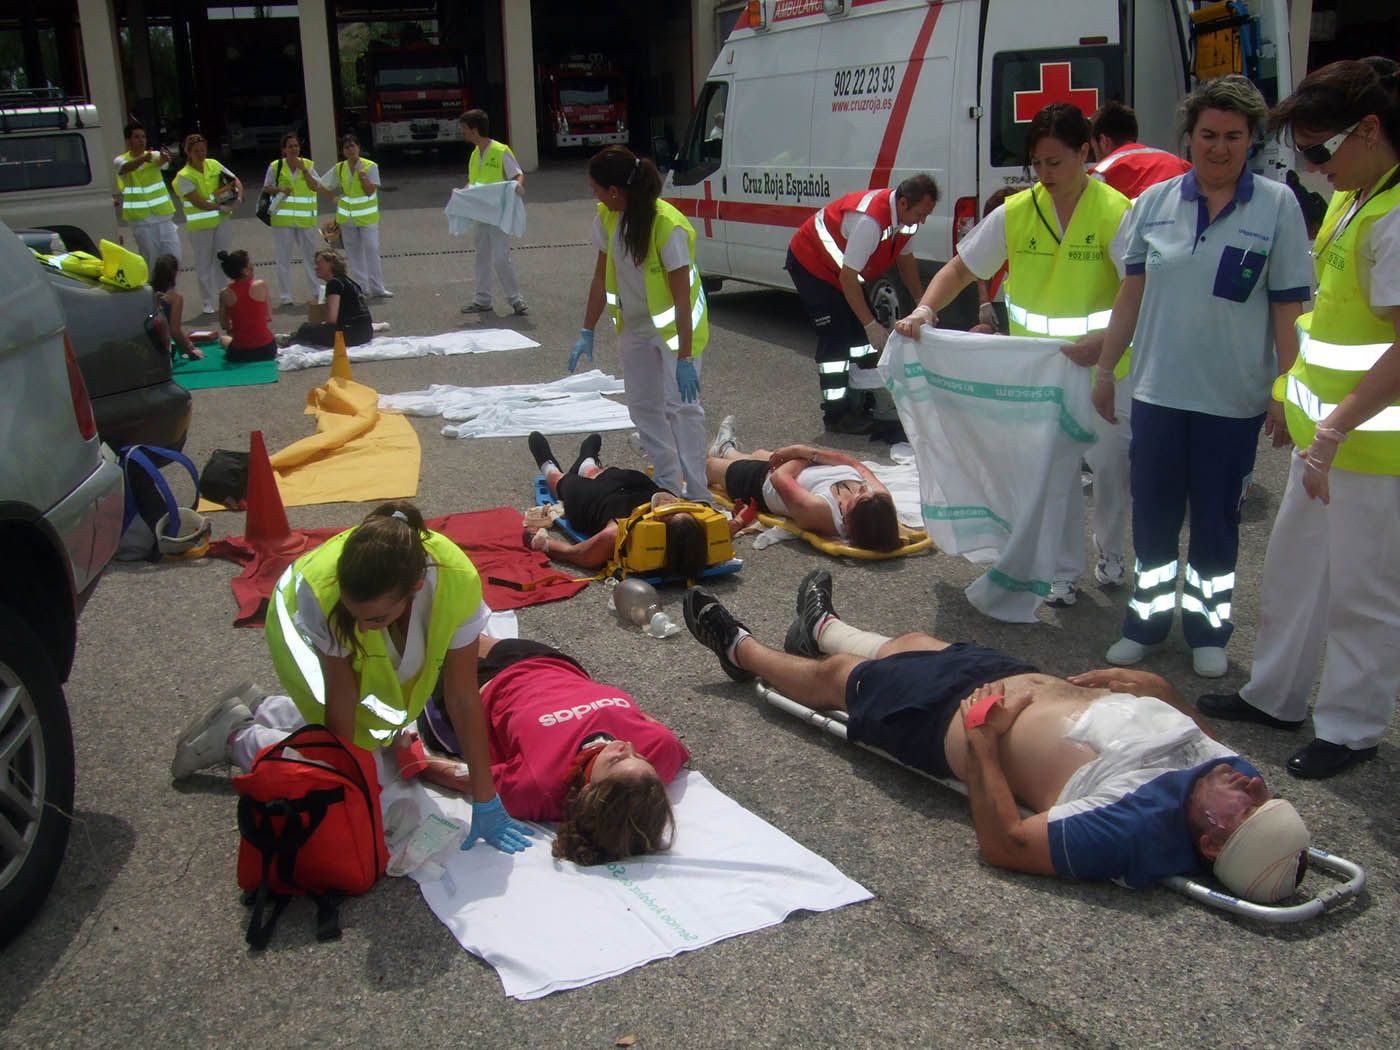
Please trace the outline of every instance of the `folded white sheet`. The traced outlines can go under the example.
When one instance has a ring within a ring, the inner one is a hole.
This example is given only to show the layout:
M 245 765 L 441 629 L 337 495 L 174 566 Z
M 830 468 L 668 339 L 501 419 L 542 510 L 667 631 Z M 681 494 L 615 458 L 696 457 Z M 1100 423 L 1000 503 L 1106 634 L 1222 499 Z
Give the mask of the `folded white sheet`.
M 627 429 L 633 426 L 626 406 L 603 395 L 623 393 L 623 381 L 595 369 L 546 383 L 481 387 L 435 385 L 425 390 L 381 395 L 379 405 L 384 410 L 419 416 L 441 415 L 449 423 L 442 429 L 444 436 L 462 438 L 523 436 L 534 430 L 550 435 Z
M 426 902 L 463 947 L 495 967 L 507 995 L 524 1000 L 593 983 L 645 964 L 779 923 L 795 910 L 825 911 L 870 898 L 871 894 L 827 862 L 731 800 L 695 771 L 684 771 L 668 789 L 676 814 L 678 831 L 673 849 L 665 854 L 585 868 L 551 857 L 552 833 L 538 824 L 534 845 L 512 857 L 481 843 L 463 853 L 453 845 L 437 857 L 446 867 L 430 864 L 414 873 Z M 386 810 L 400 798 L 412 798 L 423 820 L 436 813 L 469 826 L 470 804 L 419 784 L 390 778 L 382 797 Z
M 477 223 L 498 227 L 512 237 L 523 237 L 526 227 L 524 197 L 517 189 L 516 184 L 512 181 L 479 184 L 466 188 L 454 188 L 444 209 L 450 235 L 459 236 L 474 232 Z
M 373 361 L 432 356 L 452 356 L 465 354 L 494 352 L 539 347 L 539 343 L 516 331 L 509 329 L 487 329 L 467 331 L 451 331 L 435 335 L 394 337 L 376 336 L 369 343 L 347 348 L 347 354 L 351 362 Z M 334 352 L 330 349 L 294 344 L 278 350 L 277 363 L 279 371 L 290 371 L 329 365 Z

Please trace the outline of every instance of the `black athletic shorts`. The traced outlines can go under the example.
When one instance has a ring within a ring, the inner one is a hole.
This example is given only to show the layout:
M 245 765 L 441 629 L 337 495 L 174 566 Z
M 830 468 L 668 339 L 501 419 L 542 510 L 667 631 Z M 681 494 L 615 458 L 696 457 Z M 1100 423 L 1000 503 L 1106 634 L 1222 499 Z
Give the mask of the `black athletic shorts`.
M 1036 668 L 997 651 L 967 643 L 954 643 L 944 650 L 900 653 L 862 663 L 853 669 L 847 681 L 845 701 L 849 716 L 848 740 L 879 748 L 903 763 L 940 778 L 952 778 L 944 747 L 945 734 L 960 705 L 979 685 L 1012 675 L 1034 672 Z
M 591 479 L 572 473 L 563 475 L 557 483 L 556 494 L 564 504 L 567 520 L 574 529 L 587 536 L 596 535 L 614 519 L 628 517 L 637 507 L 649 502 L 654 494 L 664 491 L 644 472 L 624 468 L 608 467 Z
M 724 479 L 725 491 L 732 501 L 757 499 L 759 510 L 766 513 L 769 509 L 764 500 L 762 492 L 764 482 L 769 474 L 769 465 L 766 461 L 746 459 L 736 459 L 727 467 Z

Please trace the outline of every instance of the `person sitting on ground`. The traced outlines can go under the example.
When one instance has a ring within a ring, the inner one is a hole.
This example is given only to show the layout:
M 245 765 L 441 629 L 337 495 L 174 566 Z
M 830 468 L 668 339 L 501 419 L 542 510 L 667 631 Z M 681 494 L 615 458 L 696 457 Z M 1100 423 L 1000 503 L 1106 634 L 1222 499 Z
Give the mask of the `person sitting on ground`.
M 151 272 L 151 284 L 168 323 L 173 347 L 190 360 L 201 360 L 205 356 L 194 344 L 182 325 L 184 300 L 182 294 L 175 288 L 179 263 L 173 254 L 165 253 L 158 257 Z
M 496 640 L 482 636 L 477 674 L 481 698 L 488 723 L 492 779 L 509 812 L 518 819 L 558 821 L 552 855 L 586 866 L 669 849 L 676 823 L 665 790 L 689 758 L 687 749 L 667 727 L 640 710 L 620 687 L 595 681 L 574 658 L 546 644 L 522 639 Z M 456 756 L 462 750 L 440 699 L 433 698 L 419 717 L 418 729 L 428 748 Z M 470 774 L 461 766 L 456 789 L 470 792 Z
M 903 763 L 941 779 L 955 779 L 966 785 L 979 849 L 990 864 L 1016 871 L 1081 879 L 1115 879 L 1139 889 L 1167 876 L 1200 874 L 1209 868 L 1233 893 L 1259 903 L 1274 903 L 1292 894 L 1306 867 L 1309 831 L 1291 803 L 1273 798 L 1255 766 L 1210 737 L 1172 687 L 1157 674 L 1113 668 L 1058 679 L 1001 652 L 967 643 L 948 643 L 921 632 L 891 638 L 856 628 L 836 617 L 830 574 L 818 569 L 801 581 L 796 616 L 780 652 L 760 644 L 712 594 L 696 587 L 686 597 L 683 613 L 692 635 L 716 654 L 724 671 L 738 682 L 761 676 L 777 690 L 815 710 L 848 712 L 848 740 L 881 749 Z
M 220 264 L 231 283 L 219 293 L 218 314 L 220 326 L 228 335 L 221 337 L 227 361 L 238 363 L 276 359 L 277 346 L 270 325 L 270 303 L 266 282 L 254 277 L 253 266 L 247 251 L 218 252 Z
M 369 342 L 373 336 L 373 321 L 362 289 L 347 273 L 344 257 L 335 249 L 325 248 L 314 253 L 314 268 L 317 278 L 325 285 L 324 318 L 320 323 L 304 322 L 293 334 L 277 336 L 278 344 L 323 347 L 333 347 L 337 331 L 343 333 L 346 346 L 358 346 Z
M 535 431 L 528 436 L 529 448 L 555 499 L 564 503 L 569 523 L 575 531 L 589 538 L 579 543 L 568 543 L 550 537 L 547 529 L 525 529 L 525 543 L 553 559 L 584 568 L 598 568 L 607 564 L 614 554 L 619 530 L 617 519 L 625 519 L 642 506 L 660 507 L 683 500 L 657 485 L 649 475 L 637 470 L 600 466 L 601 435 L 592 433 L 581 442 L 579 456 L 567 472 L 561 471 L 544 435 Z M 708 542 L 704 528 L 692 514 L 681 511 L 666 516 L 666 574 L 696 579 L 707 564 Z
M 734 416 L 726 416 L 709 450 L 707 473 L 711 486 L 720 486 L 733 502 L 756 500 L 758 511 L 784 516 L 810 532 L 864 549 L 887 553 L 900 547 L 899 522 L 891 494 L 872 472 L 856 458 L 836 450 L 804 444 L 787 445 L 772 452 L 760 448 L 750 453 L 739 452 L 734 436 Z

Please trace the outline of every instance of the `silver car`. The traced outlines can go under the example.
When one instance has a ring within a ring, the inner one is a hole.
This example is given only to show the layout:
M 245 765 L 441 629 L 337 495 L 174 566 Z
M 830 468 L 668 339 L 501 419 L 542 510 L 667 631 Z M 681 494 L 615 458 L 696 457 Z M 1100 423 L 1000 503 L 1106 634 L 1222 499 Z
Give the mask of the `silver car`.
M 12 938 L 35 913 L 52 884 L 67 843 L 74 790 L 73 744 L 63 687 L 73 663 L 79 612 L 117 548 L 122 523 L 123 483 L 120 470 L 104 456 L 94 415 L 55 291 L 30 251 L 0 222 L 0 550 L 4 550 L 4 570 L 0 574 L 0 820 L 0 945 Z

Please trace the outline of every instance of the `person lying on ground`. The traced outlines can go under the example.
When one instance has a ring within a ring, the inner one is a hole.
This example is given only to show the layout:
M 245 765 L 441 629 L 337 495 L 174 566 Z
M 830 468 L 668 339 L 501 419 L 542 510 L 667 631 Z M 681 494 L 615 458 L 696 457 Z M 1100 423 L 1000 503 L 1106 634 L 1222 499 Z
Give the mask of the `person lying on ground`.
M 1113 668 L 1058 679 L 1012 657 L 968 643 L 949 643 L 918 631 L 894 639 L 855 628 L 835 615 L 830 574 L 818 569 L 801 581 L 796 616 L 780 652 L 759 643 L 710 592 L 693 588 L 684 601 L 685 621 L 695 638 L 718 655 L 723 670 L 737 682 L 760 676 L 780 692 L 816 710 L 848 713 L 848 740 L 883 750 L 907 766 L 966 785 L 979 847 L 988 863 L 1015 871 L 1080 879 L 1114 879 L 1136 889 L 1173 875 L 1195 875 L 1210 870 L 1232 892 L 1259 903 L 1273 903 L 1292 894 L 1307 865 L 1309 832 L 1291 803 L 1273 798 L 1255 766 L 1210 737 L 1171 686 L 1157 674 Z
M 636 509 L 650 505 L 653 509 L 684 500 L 659 486 L 646 474 L 638 470 L 600 466 L 601 434 L 590 434 L 580 445 L 579 456 L 567 471 L 561 471 L 544 434 L 533 432 L 528 436 L 529 448 L 554 498 L 564 504 L 571 528 L 588 538 L 576 544 L 550 537 L 547 529 L 526 528 L 524 539 L 529 547 L 547 554 L 550 558 L 583 568 L 598 568 L 607 564 L 615 552 L 619 528 L 617 519 L 627 519 Z M 693 515 L 680 511 L 666 516 L 666 574 L 694 580 L 707 565 L 708 541 L 704 528 Z
M 509 812 L 518 819 L 559 821 L 552 854 L 586 866 L 669 849 L 676 823 L 665 790 L 689 758 L 688 750 L 667 727 L 638 708 L 632 698 L 619 687 L 594 680 L 573 657 L 545 644 L 523 639 L 497 640 L 482 636 L 477 678 L 489 729 L 492 779 Z M 418 718 L 418 729 L 429 750 L 455 756 L 463 752 L 440 699 L 434 697 Z M 471 775 L 459 760 L 434 756 L 428 760 L 451 764 L 458 791 L 471 792 Z
M 858 547 L 886 553 L 900 547 L 899 522 L 891 493 L 867 467 L 850 454 L 822 447 L 802 444 L 786 445 L 774 451 L 759 449 L 749 453 L 740 452 L 734 437 L 734 416 L 725 417 L 709 450 L 707 473 L 710 486 L 719 486 L 732 501 L 756 501 L 757 511 L 785 516 L 805 530 Z

